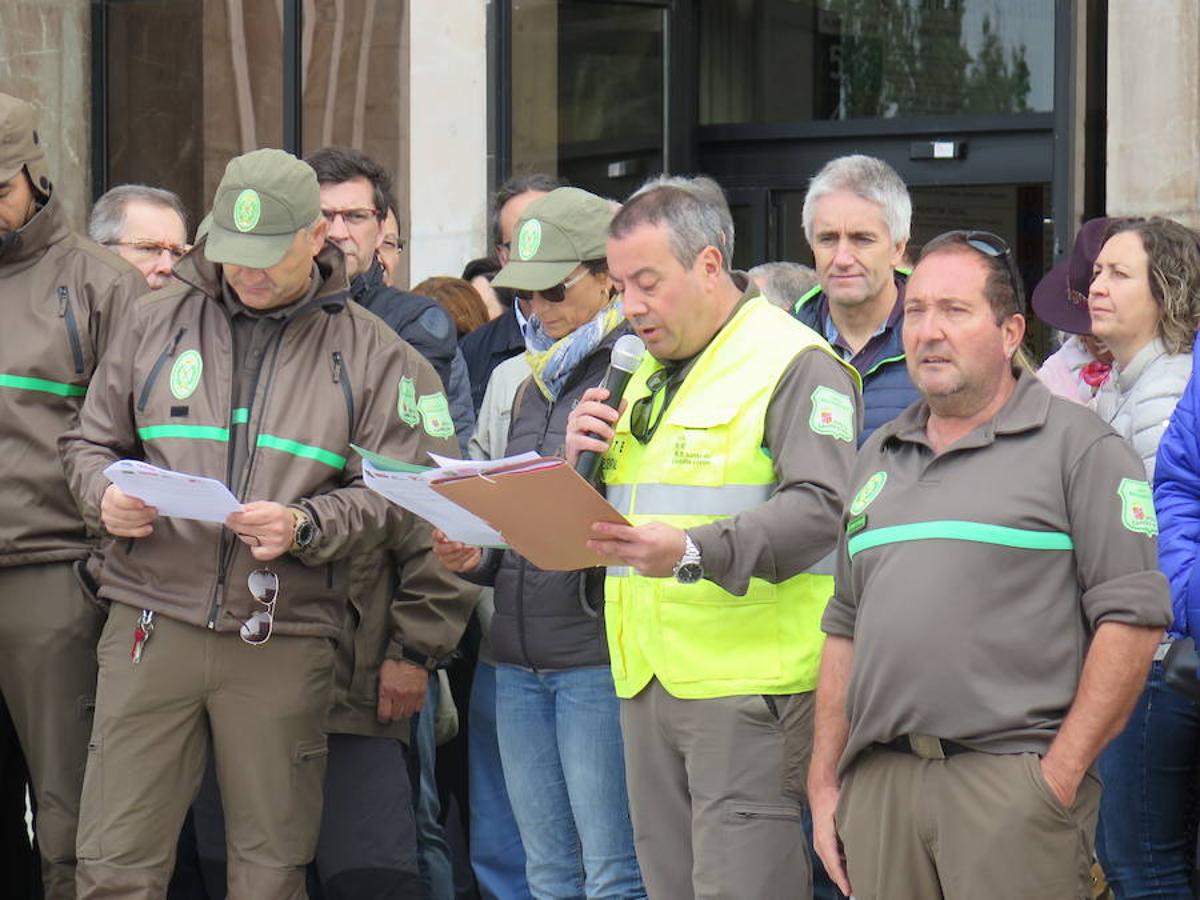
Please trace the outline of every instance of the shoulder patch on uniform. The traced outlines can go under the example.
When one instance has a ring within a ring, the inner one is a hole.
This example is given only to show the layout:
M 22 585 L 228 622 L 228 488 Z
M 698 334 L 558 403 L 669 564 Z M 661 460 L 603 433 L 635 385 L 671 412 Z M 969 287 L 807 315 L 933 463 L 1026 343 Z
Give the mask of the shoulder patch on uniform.
M 433 306 L 424 311 L 418 319 L 419 324 L 428 332 L 436 338 L 442 340 L 448 336 L 452 326 L 449 314 L 439 306 Z
M 194 393 L 200 382 L 203 369 L 203 363 L 201 355 L 198 351 L 192 349 L 184 352 L 178 357 L 172 367 L 169 378 L 169 384 L 172 394 L 176 399 L 183 400 L 187 399 Z
M 399 418 L 411 427 L 416 427 L 420 421 L 420 414 L 417 405 L 415 384 L 411 378 L 405 376 L 400 379 L 398 389 L 397 412 Z
M 1121 515 L 1122 524 L 1127 530 L 1153 537 L 1158 534 L 1158 526 L 1151 488 L 1145 480 L 1125 478 L 1120 482 L 1117 493 L 1122 502 Z
M 814 389 L 811 395 L 812 408 L 809 420 L 810 429 L 817 434 L 825 435 L 848 442 L 854 442 L 854 406 L 850 396 L 823 385 Z
M 863 484 L 853 498 L 848 510 L 852 516 L 860 516 L 881 492 L 887 480 L 887 472 L 881 470 L 870 476 Z
M 441 392 L 433 394 L 422 395 L 417 402 L 423 427 L 429 435 L 439 438 L 448 438 L 454 436 L 454 426 L 446 396 Z

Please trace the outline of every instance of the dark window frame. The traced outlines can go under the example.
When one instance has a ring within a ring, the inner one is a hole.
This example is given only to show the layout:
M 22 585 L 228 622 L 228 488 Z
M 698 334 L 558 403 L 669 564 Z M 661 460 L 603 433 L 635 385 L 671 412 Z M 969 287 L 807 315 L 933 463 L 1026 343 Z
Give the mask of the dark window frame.
M 123 0 L 90 0 L 91 92 L 91 158 L 92 166 L 91 189 L 93 202 L 109 189 L 108 102 L 109 93 L 108 8 Z M 303 93 L 301 49 L 302 41 L 302 0 L 283 0 L 282 93 L 282 148 L 298 157 L 302 155 L 303 113 L 302 109 Z

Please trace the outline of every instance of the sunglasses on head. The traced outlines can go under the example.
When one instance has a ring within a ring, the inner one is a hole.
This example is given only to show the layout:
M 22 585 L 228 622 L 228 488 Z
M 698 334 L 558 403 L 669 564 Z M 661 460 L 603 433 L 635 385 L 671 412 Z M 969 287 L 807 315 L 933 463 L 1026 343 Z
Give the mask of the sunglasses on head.
M 258 569 L 250 573 L 246 585 L 254 598 L 266 608 L 253 613 L 242 625 L 240 631 L 241 639 L 250 645 L 260 645 L 265 643 L 271 636 L 279 582 L 277 574 L 268 569 Z
M 543 290 L 529 291 L 519 289 L 515 291 L 516 296 L 523 301 L 530 301 L 535 293 L 545 301 L 551 303 L 561 303 L 565 300 L 566 291 L 582 280 L 588 273 L 586 267 L 583 271 L 559 284 Z
M 986 256 L 1004 261 L 1019 313 L 1025 314 L 1025 300 L 1023 284 L 1010 248 L 1004 240 L 996 234 L 985 231 L 968 231 L 959 233 L 966 244 Z

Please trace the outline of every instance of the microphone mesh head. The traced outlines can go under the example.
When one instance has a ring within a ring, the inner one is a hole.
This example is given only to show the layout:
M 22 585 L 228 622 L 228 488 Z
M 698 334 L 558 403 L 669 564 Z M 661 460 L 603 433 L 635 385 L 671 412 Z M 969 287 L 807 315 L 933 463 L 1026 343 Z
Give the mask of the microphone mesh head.
M 637 369 L 645 353 L 645 346 L 642 340 L 635 334 L 625 334 L 615 342 L 611 355 L 611 367 L 625 372 L 632 373 Z

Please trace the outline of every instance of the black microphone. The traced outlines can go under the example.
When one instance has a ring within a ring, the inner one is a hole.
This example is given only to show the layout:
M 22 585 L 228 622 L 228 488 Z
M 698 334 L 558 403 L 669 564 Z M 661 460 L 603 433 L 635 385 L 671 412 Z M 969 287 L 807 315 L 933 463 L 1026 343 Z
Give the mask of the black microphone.
M 619 338 L 614 344 L 610 360 L 610 366 L 601 385 L 609 390 L 609 397 L 603 402 L 612 409 L 618 409 L 623 394 L 632 375 L 637 369 L 645 353 L 645 344 L 636 334 L 626 334 Z M 579 456 L 575 467 L 576 471 L 590 483 L 594 484 L 599 473 L 601 455 L 593 451 L 584 451 Z M 588 432 L 589 436 L 599 439 L 598 435 Z

